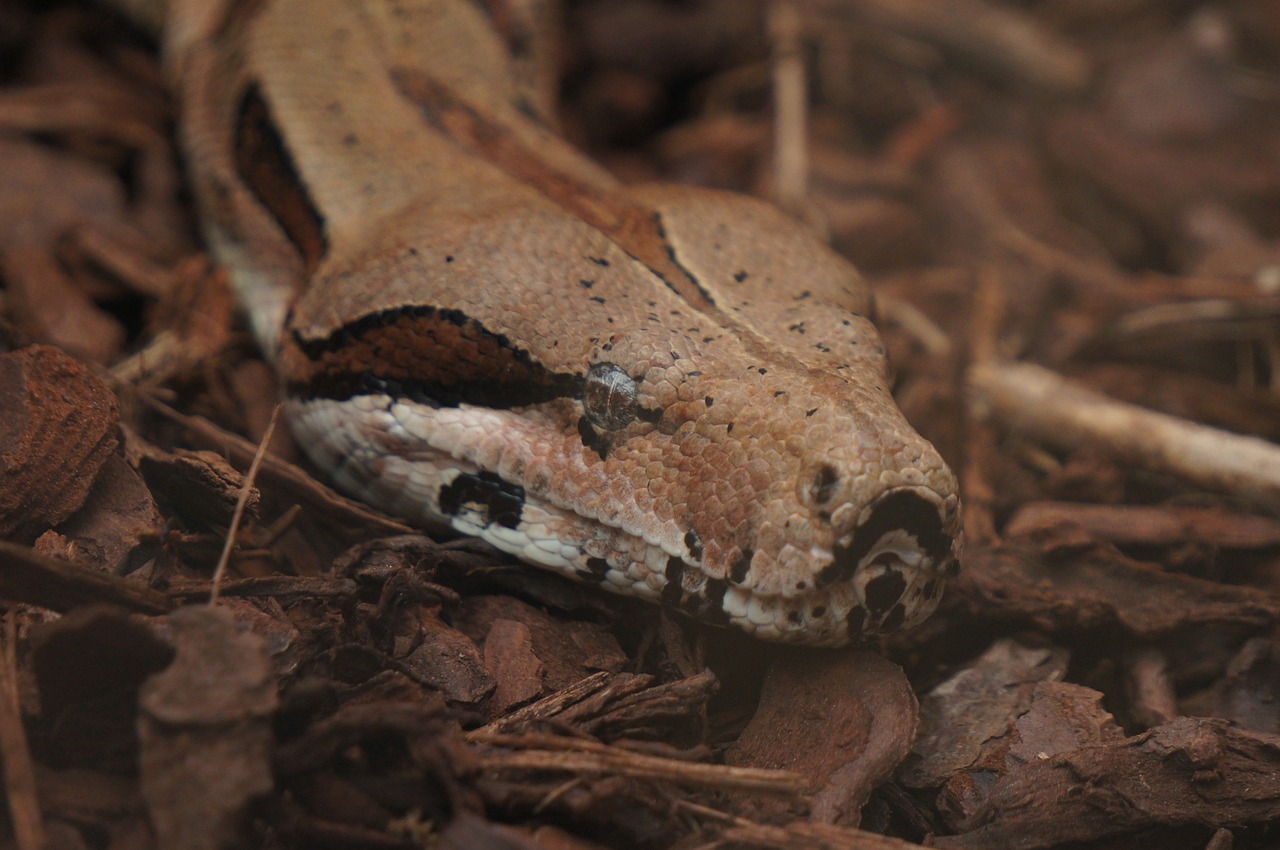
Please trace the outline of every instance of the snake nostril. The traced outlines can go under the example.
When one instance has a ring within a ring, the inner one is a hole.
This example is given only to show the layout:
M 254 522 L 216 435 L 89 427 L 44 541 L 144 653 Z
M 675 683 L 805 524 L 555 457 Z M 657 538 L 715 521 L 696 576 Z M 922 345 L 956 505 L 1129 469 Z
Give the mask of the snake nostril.
M 807 485 L 801 493 L 802 500 L 815 507 L 826 505 L 833 498 L 839 479 L 839 473 L 835 467 L 827 463 L 820 463 L 809 477 Z
M 880 621 L 898 603 L 909 584 L 899 569 L 886 565 L 884 572 L 868 581 L 864 592 L 865 604 L 872 621 Z

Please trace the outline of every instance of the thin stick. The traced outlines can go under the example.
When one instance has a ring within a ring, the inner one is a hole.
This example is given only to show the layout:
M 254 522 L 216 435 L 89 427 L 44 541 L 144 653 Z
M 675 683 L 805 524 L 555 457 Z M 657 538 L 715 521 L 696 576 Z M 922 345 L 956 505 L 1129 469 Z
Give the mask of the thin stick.
M 226 537 L 223 549 L 212 579 L 209 601 L 210 605 L 216 604 L 219 595 L 220 585 L 224 577 L 248 500 L 262 462 L 275 429 L 282 405 L 277 404 L 273 410 L 245 478 Z
M 1280 447 L 1260 438 L 1243 436 L 1110 399 L 1037 365 L 992 363 L 973 364 L 968 373 L 968 394 L 981 413 L 1045 443 L 1069 450 L 1089 444 L 1117 458 L 1153 471 L 1178 476 L 1206 489 L 1247 499 L 1273 510 L 1280 509 Z
M 637 753 L 590 740 L 538 734 L 510 735 L 492 733 L 468 736 L 472 742 L 510 749 L 506 753 L 478 756 L 472 764 L 478 770 L 504 771 L 515 770 L 552 770 L 591 775 L 609 774 L 672 782 L 724 790 L 740 790 L 796 797 L 803 795 L 805 784 L 803 777 L 791 771 L 738 767 L 686 761 Z
M 35 773 L 22 719 L 19 699 L 16 648 L 17 636 L 14 615 L 11 609 L 5 616 L 5 641 L 0 657 L 0 755 L 3 764 L 3 773 L 15 843 L 19 850 L 42 850 L 47 846 L 37 792 Z
M 774 159 L 776 199 L 780 206 L 797 218 L 804 218 L 808 189 L 806 73 L 801 48 L 801 22 L 798 10 L 790 0 L 775 0 L 769 10 L 769 31 L 773 46 L 772 74 L 775 116 L 775 142 Z

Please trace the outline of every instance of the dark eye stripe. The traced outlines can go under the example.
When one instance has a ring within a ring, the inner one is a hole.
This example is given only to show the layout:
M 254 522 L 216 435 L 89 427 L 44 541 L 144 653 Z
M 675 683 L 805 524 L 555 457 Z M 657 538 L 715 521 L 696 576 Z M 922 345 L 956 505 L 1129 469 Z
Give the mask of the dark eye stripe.
M 583 377 L 551 371 L 502 334 L 490 332 L 482 323 L 458 310 L 428 305 L 408 305 L 366 315 L 319 339 L 305 339 L 295 331 L 289 339 L 301 358 L 294 358 L 288 377 L 290 395 L 301 398 L 325 397 L 340 400 L 375 392 L 447 407 L 467 403 L 502 409 L 538 404 L 558 398 L 581 396 Z
M 247 90 L 240 104 L 234 146 L 236 169 L 244 183 L 268 212 L 274 217 L 289 240 L 297 248 L 307 276 L 316 268 L 328 249 L 323 220 L 301 179 L 283 139 L 258 88 L 254 86 Z

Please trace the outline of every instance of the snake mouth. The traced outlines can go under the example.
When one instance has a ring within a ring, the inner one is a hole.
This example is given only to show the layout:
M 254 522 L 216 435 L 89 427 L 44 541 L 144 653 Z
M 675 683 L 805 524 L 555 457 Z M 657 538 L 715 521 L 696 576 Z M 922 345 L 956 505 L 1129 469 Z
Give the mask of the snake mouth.
M 957 543 L 945 502 L 936 492 L 924 487 L 902 487 L 886 492 L 863 511 L 858 526 L 836 545 L 833 563 L 824 573 L 851 581 L 858 604 L 848 615 L 847 630 L 850 638 L 859 639 L 911 626 L 927 618 L 935 609 L 941 597 L 945 576 L 955 569 Z

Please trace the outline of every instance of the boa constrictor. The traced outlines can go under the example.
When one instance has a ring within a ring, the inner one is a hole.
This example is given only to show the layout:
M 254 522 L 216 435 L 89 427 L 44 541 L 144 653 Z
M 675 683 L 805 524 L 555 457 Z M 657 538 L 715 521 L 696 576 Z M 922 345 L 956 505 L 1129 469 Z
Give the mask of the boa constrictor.
M 339 487 L 389 512 L 484 539 L 527 562 L 769 638 L 834 646 L 918 622 L 936 607 L 945 577 L 956 570 L 961 538 L 955 479 L 932 446 L 908 426 L 887 390 L 884 350 L 870 319 L 872 296 L 853 268 L 796 224 L 760 200 L 676 186 L 623 187 L 554 134 L 535 0 L 168 0 L 163 44 L 181 107 L 181 132 L 207 241 L 230 272 L 264 349 L 273 355 L 288 395 L 287 414 L 300 445 Z

